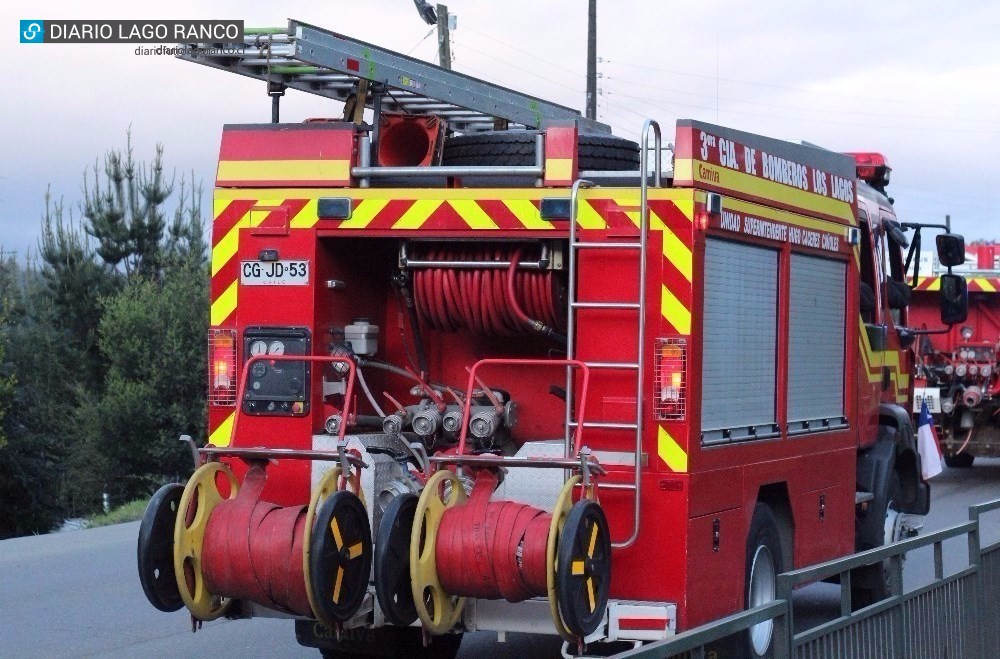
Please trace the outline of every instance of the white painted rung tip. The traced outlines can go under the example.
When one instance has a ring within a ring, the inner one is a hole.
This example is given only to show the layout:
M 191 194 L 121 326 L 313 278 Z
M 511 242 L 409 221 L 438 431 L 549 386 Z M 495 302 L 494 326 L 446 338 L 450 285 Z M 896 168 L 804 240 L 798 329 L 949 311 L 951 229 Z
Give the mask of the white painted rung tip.
M 618 309 L 625 310 L 640 309 L 640 303 L 626 302 L 573 302 L 569 305 L 574 308 L 595 309 Z
M 575 241 L 572 246 L 577 249 L 594 249 L 598 248 L 603 249 L 641 249 L 642 245 L 638 242 L 614 242 L 608 243 Z

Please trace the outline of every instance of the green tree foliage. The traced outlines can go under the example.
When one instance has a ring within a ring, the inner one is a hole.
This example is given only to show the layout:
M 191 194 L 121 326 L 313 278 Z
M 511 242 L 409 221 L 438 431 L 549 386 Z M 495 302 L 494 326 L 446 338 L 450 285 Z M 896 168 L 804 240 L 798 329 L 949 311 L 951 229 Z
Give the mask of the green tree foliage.
M 0 316 L 8 321 L 0 336 L 0 410 L 8 410 L 0 421 L 0 433 L 8 442 L 0 451 L 0 537 L 48 530 L 63 516 L 81 516 L 99 509 L 105 491 L 115 503 L 149 493 L 162 482 L 182 477 L 190 468 L 190 455 L 176 439 L 180 434 L 203 435 L 205 419 L 205 359 L 208 300 L 207 254 L 200 204 L 203 190 L 189 181 L 166 176 L 162 145 L 148 163 L 136 160 L 129 135 L 124 148 L 112 150 L 84 173 L 83 200 L 71 207 L 46 194 L 37 261 L 22 269 L 10 259 L 0 259 Z
M 109 482 L 109 491 L 117 502 L 144 494 L 168 479 L 175 478 L 190 469 L 190 453 L 178 440 L 179 435 L 203 436 L 205 431 L 205 356 L 208 297 L 205 284 L 206 272 L 200 267 L 179 267 L 161 284 L 148 280 L 138 282 L 107 301 L 100 325 L 100 345 L 109 362 L 105 389 L 98 406 L 100 452 L 115 466 L 117 477 Z
M 0 538 L 48 531 L 64 513 L 60 501 L 60 461 L 65 453 L 69 416 L 73 412 L 68 403 L 70 391 L 64 367 L 69 361 L 66 345 L 54 323 L 55 310 L 36 271 L 20 269 L 11 257 L 0 262 L 0 298 L 6 323 L 0 332 L 0 396 L 5 412 L 0 420 L 0 434 L 7 440 L 0 450 Z

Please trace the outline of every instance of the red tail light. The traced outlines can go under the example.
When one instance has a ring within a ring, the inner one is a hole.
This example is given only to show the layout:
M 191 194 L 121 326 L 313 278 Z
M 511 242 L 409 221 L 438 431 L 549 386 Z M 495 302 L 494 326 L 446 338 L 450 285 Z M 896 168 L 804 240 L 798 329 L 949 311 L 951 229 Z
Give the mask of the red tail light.
M 684 420 L 686 415 L 686 379 L 687 343 L 685 338 L 660 338 L 655 342 L 654 411 L 658 420 Z
M 231 329 L 211 329 L 209 336 L 209 402 L 213 405 L 231 406 L 235 405 L 237 384 L 236 363 L 236 331 Z

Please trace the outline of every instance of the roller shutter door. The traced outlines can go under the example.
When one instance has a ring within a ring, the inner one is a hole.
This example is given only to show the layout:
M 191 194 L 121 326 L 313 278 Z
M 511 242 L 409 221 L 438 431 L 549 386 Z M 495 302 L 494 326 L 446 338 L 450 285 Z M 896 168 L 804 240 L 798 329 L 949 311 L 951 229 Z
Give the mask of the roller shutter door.
M 789 336 L 788 416 L 790 433 L 821 429 L 841 424 L 844 413 L 845 323 L 845 297 L 846 263 L 804 254 L 792 254 L 791 261 Z
M 729 241 L 710 238 L 706 241 L 704 303 L 704 341 L 702 377 L 702 431 L 704 443 L 709 444 L 773 435 L 775 420 L 778 251 Z

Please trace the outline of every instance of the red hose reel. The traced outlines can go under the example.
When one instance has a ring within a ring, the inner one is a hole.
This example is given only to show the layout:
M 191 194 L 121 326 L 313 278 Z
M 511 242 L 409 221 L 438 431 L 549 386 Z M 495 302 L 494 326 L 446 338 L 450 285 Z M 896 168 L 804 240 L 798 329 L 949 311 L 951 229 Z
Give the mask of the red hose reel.
M 179 502 L 174 530 L 173 565 L 180 597 L 195 619 L 208 621 L 224 615 L 234 600 L 247 600 L 279 611 L 316 618 L 331 628 L 353 617 L 367 592 L 371 566 L 371 529 L 361 496 L 357 469 L 346 481 L 355 491 L 340 489 L 342 472 L 339 466 L 328 471 L 314 491 L 309 505 L 283 507 L 259 499 L 267 478 L 264 462 L 254 461 L 240 485 L 225 463 L 208 462 L 193 473 Z M 219 488 L 219 482 L 228 482 L 228 487 Z M 228 490 L 228 499 L 220 492 Z
M 444 244 L 428 247 L 423 260 L 441 262 L 442 266 L 417 269 L 413 275 L 414 296 L 418 315 L 422 323 L 439 330 L 448 331 L 467 329 L 484 336 L 518 336 L 533 333 L 532 321 L 560 330 L 565 326 L 564 286 L 553 270 L 526 270 L 516 268 L 524 249 L 503 245 L 486 245 L 456 246 Z M 458 263 L 486 264 L 511 261 L 509 268 L 467 267 L 448 265 Z
M 566 481 L 552 514 L 518 502 L 490 500 L 499 480 L 495 471 L 482 469 L 475 472 L 475 483 L 469 496 L 454 471 L 439 470 L 428 481 L 415 506 L 409 500 L 400 500 L 403 505 L 387 507 L 379 532 L 375 572 L 380 605 L 395 624 L 411 624 L 418 616 L 425 629 L 434 634 L 448 633 L 460 620 L 466 598 L 501 599 L 516 602 L 543 596 L 548 598 L 555 628 L 566 639 L 575 642 L 593 632 L 602 621 L 610 587 L 610 539 L 607 522 L 593 488 L 585 488 L 586 497 L 573 504 L 574 488 L 582 482 L 579 475 Z M 408 548 L 409 574 L 400 574 L 398 562 Z

